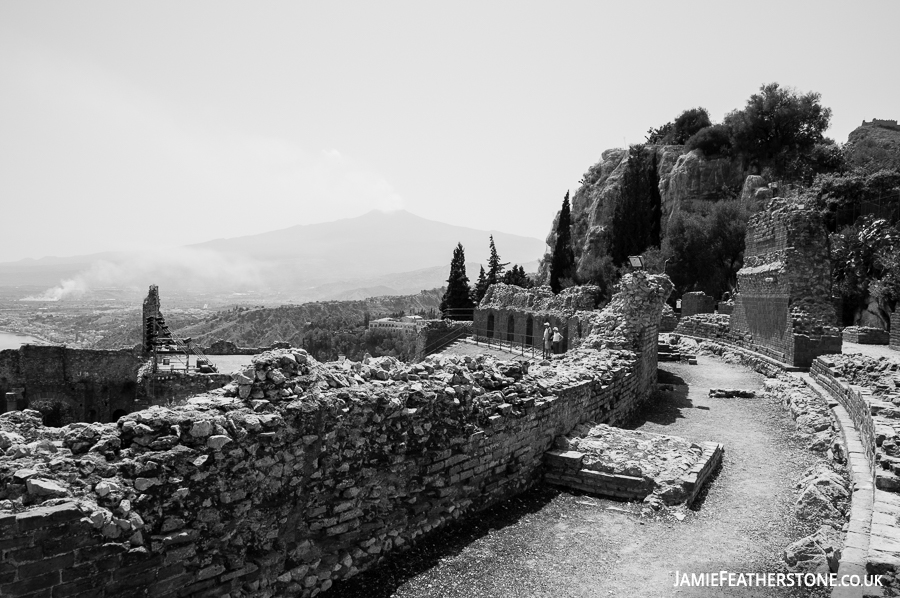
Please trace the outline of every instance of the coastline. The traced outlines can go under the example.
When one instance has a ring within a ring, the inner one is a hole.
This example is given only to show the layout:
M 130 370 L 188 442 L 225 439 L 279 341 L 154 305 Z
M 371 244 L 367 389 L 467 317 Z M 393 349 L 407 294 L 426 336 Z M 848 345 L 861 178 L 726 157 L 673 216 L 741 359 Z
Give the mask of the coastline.
M 19 332 L 21 331 L 0 328 L 0 334 L 5 334 L 17 337 L 26 337 L 34 340 L 36 342 L 28 343 L 22 343 L 25 344 L 54 345 L 55 343 L 38 334 Z

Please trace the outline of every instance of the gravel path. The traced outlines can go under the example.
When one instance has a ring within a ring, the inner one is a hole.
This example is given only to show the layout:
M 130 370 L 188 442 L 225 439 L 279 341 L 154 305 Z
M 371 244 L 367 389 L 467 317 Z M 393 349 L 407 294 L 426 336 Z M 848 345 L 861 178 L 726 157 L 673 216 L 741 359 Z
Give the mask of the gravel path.
M 360 597 L 552 597 L 826 596 L 829 592 L 776 588 L 673 587 L 675 571 L 700 573 L 724 569 L 740 573 L 780 571 L 782 548 L 811 531 L 792 517 L 793 484 L 815 460 L 796 438 L 790 415 L 776 403 L 760 399 L 714 399 L 707 396 L 709 387 L 760 389 L 762 377 L 746 369 L 701 355 L 696 366 L 666 363 L 660 365 L 660 382 L 677 384 L 675 393 L 668 393 L 634 420 L 635 429 L 678 435 L 694 441 L 717 440 L 725 445 L 724 466 L 707 492 L 681 522 L 669 512 L 662 516 L 640 517 L 641 504 L 613 502 L 540 487 L 458 526 L 373 571 L 333 587 L 325 596 Z

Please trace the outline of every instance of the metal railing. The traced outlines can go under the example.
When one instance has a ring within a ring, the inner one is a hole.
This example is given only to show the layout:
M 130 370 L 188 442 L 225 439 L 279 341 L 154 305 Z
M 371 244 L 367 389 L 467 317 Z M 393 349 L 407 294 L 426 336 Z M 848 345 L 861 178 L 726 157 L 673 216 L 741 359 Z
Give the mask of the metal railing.
M 160 330 L 165 334 L 160 340 L 169 344 L 173 344 L 180 352 L 185 354 L 187 361 L 184 365 L 186 372 L 189 368 L 189 357 L 192 353 L 198 360 L 204 360 L 207 365 L 213 369 L 214 373 L 218 371 L 214 363 L 199 349 L 191 343 L 185 343 L 178 337 L 171 333 L 167 325 L 163 321 L 159 325 Z
M 442 319 L 465 321 L 472 321 L 474 318 L 475 307 L 470 308 L 445 308 L 442 312 Z
M 522 355 L 530 354 L 532 358 L 536 358 L 536 352 L 542 352 L 542 348 L 534 345 L 535 340 L 543 340 L 533 336 L 527 336 L 521 341 L 516 341 L 513 334 L 513 340 L 492 337 L 496 331 L 482 328 L 472 328 L 472 337 L 476 345 L 484 345 L 491 348 L 496 348 L 514 353 L 518 352 Z

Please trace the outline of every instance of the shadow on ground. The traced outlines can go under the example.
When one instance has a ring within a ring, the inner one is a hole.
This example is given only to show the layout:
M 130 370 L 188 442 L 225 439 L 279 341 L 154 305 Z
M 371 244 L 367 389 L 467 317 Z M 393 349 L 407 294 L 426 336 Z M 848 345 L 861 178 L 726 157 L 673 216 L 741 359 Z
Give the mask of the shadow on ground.
M 516 524 L 523 516 L 541 511 L 554 497 L 560 494 L 559 490 L 540 484 L 533 489 L 497 505 L 462 522 L 455 522 L 436 534 L 417 541 L 413 549 L 388 558 L 371 570 L 344 581 L 336 582 L 326 594 L 330 598 L 390 598 L 404 582 L 434 567 L 445 557 L 457 555 L 470 544 L 492 531 Z
M 628 423 L 622 427 L 626 429 L 636 429 L 649 422 L 659 425 L 669 425 L 684 417 L 682 410 L 695 407 L 693 403 L 688 397 L 689 387 L 683 378 L 660 367 L 658 371 L 658 384 L 663 385 L 671 385 L 674 390 L 661 390 L 656 392 L 651 399 L 637 409 Z

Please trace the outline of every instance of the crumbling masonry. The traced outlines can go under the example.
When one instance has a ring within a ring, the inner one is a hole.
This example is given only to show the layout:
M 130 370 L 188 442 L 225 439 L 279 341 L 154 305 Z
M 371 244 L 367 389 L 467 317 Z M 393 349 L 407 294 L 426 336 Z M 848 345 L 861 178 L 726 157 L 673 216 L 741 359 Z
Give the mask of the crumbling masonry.
M 319 364 L 302 350 L 278 350 L 259 356 L 224 389 L 190 399 L 185 407 L 157 407 L 127 415 L 114 424 L 74 424 L 61 428 L 44 428 L 31 410 L 0 415 L 0 590 L 1 595 L 133 596 L 138 588 L 157 598 L 180 596 L 309 596 L 370 567 L 451 521 L 483 509 L 523 491 L 540 479 L 542 456 L 556 438 L 583 422 L 621 424 L 648 395 L 656 376 L 655 343 L 661 308 L 672 287 L 667 278 L 638 272 L 624 277 L 619 291 L 604 311 L 595 313 L 581 346 L 547 365 L 533 366 L 484 358 L 431 356 L 419 364 L 403 365 L 390 358 L 371 359 L 366 363 Z
M 809 368 L 816 356 L 841 352 L 842 335 L 836 326 L 837 317 L 832 296 L 830 262 L 824 229 L 819 215 L 795 198 L 776 198 L 770 202 L 766 209 L 753 215 L 748 223 L 743 267 L 738 271 L 738 287 L 731 316 L 699 315 L 682 319 L 675 332 L 718 339 L 761 353 L 782 363 L 801 368 Z M 721 330 L 725 322 L 729 323 L 727 332 Z

